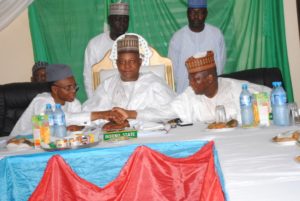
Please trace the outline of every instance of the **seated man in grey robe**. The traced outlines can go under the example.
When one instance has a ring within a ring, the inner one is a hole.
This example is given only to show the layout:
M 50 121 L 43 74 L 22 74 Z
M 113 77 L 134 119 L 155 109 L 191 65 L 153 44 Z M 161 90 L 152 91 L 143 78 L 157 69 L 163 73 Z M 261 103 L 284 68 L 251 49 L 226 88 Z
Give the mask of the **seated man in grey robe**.
M 228 119 L 232 118 L 240 120 L 240 113 L 239 98 L 241 91 L 241 87 L 243 83 L 247 83 L 249 87 L 249 91 L 252 93 L 257 92 L 266 92 L 270 93 L 270 88 L 263 86 L 250 83 L 246 81 L 235 80 L 235 79 L 217 77 L 216 66 L 214 59 L 213 52 L 211 51 L 199 53 L 187 59 L 186 65 L 189 75 L 189 81 L 190 85 L 183 93 L 179 95 L 172 101 L 164 106 L 158 107 L 148 108 L 141 110 L 135 110 L 135 111 L 116 108 L 114 109 L 123 113 L 124 118 L 154 121 L 164 121 L 179 118 L 185 122 L 196 122 L 215 121 L 215 109 L 217 105 L 224 105 Z
M 157 108 L 170 102 L 175 96 L 175 92 L 172 91 L 163 79 L 151 72 L 141 73 L 140 69 L 142 62 L 141 56 L 139 50 L 139 41 L 137 36 L 128 34 L 124 38 L 117 41 L 117 59 L 116 61 L 118 72 L 105 80 L 101 84 L 95 91 L 94 95 L 83 104 L 83 111 L 95 111 L 110 110 L 114 107 L 119 107 L 131 110 L 140 110 L 148 107 Z

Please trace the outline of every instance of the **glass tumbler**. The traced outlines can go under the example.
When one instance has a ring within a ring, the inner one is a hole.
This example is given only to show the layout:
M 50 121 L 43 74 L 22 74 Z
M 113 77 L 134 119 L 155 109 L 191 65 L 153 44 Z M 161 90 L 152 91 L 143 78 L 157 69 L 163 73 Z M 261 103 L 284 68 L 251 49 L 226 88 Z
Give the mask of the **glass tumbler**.
M 225 108 L 223 105 L 217 105 L 215 109 L 215 115 L 216 123 L 225 123 L 227 122 Z
M 290 126 L 291 125 L 300 124 L 300 117 L 298 107 L 296 102 L 291 102 L 293 103 L 288 103 L 289 115 Z

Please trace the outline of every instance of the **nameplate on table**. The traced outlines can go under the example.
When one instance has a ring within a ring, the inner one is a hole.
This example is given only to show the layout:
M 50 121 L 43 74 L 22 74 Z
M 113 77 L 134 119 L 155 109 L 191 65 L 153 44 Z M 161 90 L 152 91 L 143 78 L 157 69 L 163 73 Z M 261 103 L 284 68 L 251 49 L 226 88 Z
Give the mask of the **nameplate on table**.
M 137 132 L 138 134 L 137 130 L 123 130 L 119 131 L 107 131 L 103 133 L 103 140 L 106 141 L 116 141 L 132 139 L 136 139 L 138 135 Z

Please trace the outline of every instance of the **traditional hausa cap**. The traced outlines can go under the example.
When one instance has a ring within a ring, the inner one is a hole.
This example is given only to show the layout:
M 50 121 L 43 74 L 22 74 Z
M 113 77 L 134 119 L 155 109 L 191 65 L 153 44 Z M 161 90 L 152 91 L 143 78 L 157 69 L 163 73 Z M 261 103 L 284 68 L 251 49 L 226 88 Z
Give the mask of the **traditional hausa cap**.
M 48 67 L 48 63 L 43 61 L 39 61 L 35 62 L 35 63 L 32 68 L 32 73 L 34 73 L 40 69 L 45 68 L 46 68 L 47 65 Z
M 124 35 L 126 36 L 122 39 L 117 41 L 117 52 L 135 52 L 139 53 L 139 43 L 138 36 L 134 35 Z
M 188 0 L 188 8 L 207 8 L 207 0 Z
M 205 52 L 197 53 L 197 54 L 193 56 L 188 58 L 185 63 L 185 64 L 189 73 L 194 73 L 204 71 L 212 68 L 216 68 L 216 65 L 214 59 L 214 54 L 212 51 L 209 51 Z
M 73 75 L 73 74 L 70 67 L 68 65 L 62 64 L 51 64 L 46 67 L 46 74 L 47 82 L 53 82 L 66 79 L 66 78 L 74 76 Z
M 120 2 L 118 3 L 111 3 L 110 6 L 110 15 L 129 15 L 129 7 L 128 3 Z

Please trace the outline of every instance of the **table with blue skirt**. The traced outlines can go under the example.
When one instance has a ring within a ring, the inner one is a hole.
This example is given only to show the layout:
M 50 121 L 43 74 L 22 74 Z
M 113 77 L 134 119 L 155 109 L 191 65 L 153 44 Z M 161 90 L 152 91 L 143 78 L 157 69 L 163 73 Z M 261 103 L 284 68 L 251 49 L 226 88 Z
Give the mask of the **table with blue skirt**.
M 44 173 L 45 168 L 49 159 L 55 154 L 59 154 L 80 177 L 102 188 L 117 177 L 120 171 L 136 147 L 140 145 L 145 145 L 168 156 L 178 158 L 186 157 L 195 153 L 209 141 L 214 141 L 215 145 L 215 165 L 227 200 L 234 201 L 253 201 L 251 200 L 262 201 L 268 200 L 277 201 L 286 200 L 293 201 L 299 200 L 300 194 L 299 188 L 300 184 L 300 163 L 295 160 L 296 156 L 300 156 L 300 146 L 296 144 L 290 145 L 272 143 L 272 138 L 277 135 L 284 132 L 300 129 L 296 126 L 280 127 L 273 126 L 260 128 L 247 129 L 239 128 L 223 132 L 213 132 L 206 129 L 208 125 L 202 124 L 195 124 L 192 126 L 173 128 L 169 133 L 160 135 L 158 134 L 140 137 L 135 140 L 130 140 L 119 144 L 115 143 L 100 143 L 97 147 L 74 150 L 52 152 L 36 151 L 34 150 L 27 153 L 0 151 L 0 191 L 1 196 L 0 200 L 27 200 L 39 183 Z

